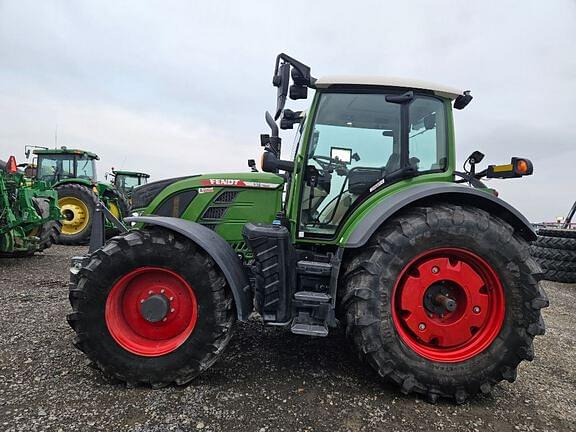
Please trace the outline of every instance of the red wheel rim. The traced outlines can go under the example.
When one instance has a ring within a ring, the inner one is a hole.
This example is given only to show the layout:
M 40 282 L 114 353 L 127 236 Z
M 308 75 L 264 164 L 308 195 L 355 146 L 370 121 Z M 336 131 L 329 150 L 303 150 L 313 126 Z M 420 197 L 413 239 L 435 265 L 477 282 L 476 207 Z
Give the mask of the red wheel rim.
M 484 260 L 477 255 L 467 250 L 454 248 L 440 248 L 427 251 L 412 260 L 402 271 L 393 290 L 392 317 L 396 330 L 405 344 L 420 356 L 438 362 L 460 362 L 474 357 L 490 346 L 499 333 L 505 318 L 505 297 L 502 285 L 494 269 Z M 454 309 L 449 311 L 448 306 Z
M 184 343 L 193 331 L 197 321 L 197 301 L 192 287 L 178 274 L 168 269 L 156 267 L 141 267 L 123 276 L 112 288 L 106 302 L 105 317 L 108 330 L 116 342 L 129 352 L 142 356 L 155 357 L 167 354 L 175 350 Z M 160 298 L 166 306 L 165 315 L 156 322 L 151 322 L 144 317 L 142 307 L 145 302 L 150 301 L 150 297 Z

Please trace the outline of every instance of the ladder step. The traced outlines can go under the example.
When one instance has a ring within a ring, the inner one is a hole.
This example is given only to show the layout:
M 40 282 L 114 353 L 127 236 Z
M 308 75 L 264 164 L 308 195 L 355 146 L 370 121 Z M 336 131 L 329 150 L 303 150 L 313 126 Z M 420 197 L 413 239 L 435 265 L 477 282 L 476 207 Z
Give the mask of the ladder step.
M 320 303 L 327 303 L 331 301 L 331 296 L 325 293 L 322 293 L 310 291 L 299 291 L 294 294 L 294 299 L 300 301 Z
M 307 335 L 312 336 L 323 337 L 327 336 L 329 332 L 326 326 L 322 325 L 317 325 L 301 323 L 293 323 L 291 326 L 291 332 L 295 334 L 302 335 Z
M 297 262 L 297 270 L 302 273 L 306 274 L 323 275 L 329 276 L 332 271 L 332 266 L 330 263 L 311 261 L 306 261 L 302 260 Z

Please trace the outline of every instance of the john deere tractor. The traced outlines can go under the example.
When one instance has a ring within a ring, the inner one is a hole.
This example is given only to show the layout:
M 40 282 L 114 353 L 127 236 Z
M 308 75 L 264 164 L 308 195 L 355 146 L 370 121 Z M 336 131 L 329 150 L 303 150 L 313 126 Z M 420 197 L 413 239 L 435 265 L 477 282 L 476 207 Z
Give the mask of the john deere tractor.
M 63 244 L 81 244 L 86 242 L 90 236 L 92 222 L 97 203 L 100 199 L 118 220 L 127 215 L 128 207 L 126 200 L 114 187 L 106 183 L 97 181 L 96 168 L 96 162 L 99 158 L 96 154 L 86 151 L 62 147 L 58 149 L 41 148 L 33 151 L 37 158 L 35 174 L 36 179 L 49 182 L 58 194 L 58 204 L 61 210 L 63 218 L 63 227 L 58 241 Z M 113 230 L 113 225 L 108 223 L 106 228 Z
M 528 220 L 484 185 L 482 178 L 512 178 L 532 174 L 532 164 L 526 158 L 512 158 L 511 163 L 476 169 L 483 156 L 479 151 L 468 157 L 465 172 L 455 171 L 456 153 L 452 109 L 463 109 L 472 99 L 470 92 L 418 81 L 352 76 L 311 77 L 309 67 L 282 53 L 276 60 L 273 83 L 278 89 L 276 112 L 265 116 L 272 133 L 260 136 L 264 149 L 260 173 L 251 160 L 252 172 L 198 175 L 153 182 L 134 190 L 132 199 L 138 216 L 126 219 L 136 226 L 86 256 L 72 259 L 70 299 L 73 311 L 67 319 L 76 333 L 75 343 L 105 374 L 132 385 L 186 384 L 213 364 L 227 347 L 236 320 L 245 321 L 256 311 L 266 325 L 282 327 L 298 335 L 322 337 L 341 324 L 354 350 L 383 380 L 397 385 L 404 393 L 414 392 L 426 395 L 430 402 L 447 396 L 461 403 L 474 393 L 487 393 L 501 380 L 515 381 L 518 363 L 534 358 L 533 338 L 545 332 L 540 310 L 549 304 L 539 282 L 541 270 L 529 253 L 529 242 L 537 238 Z M 281 159 L 279 128 L 289 129 L 297 125 L 298 143 L 293 159 Z M 305 99 L 310 88 L 315 92 L 308 113 L 285 109 L 286 98 Z
M 112 183 L 116 189 L 122 193 L 128 201 L 130 201 L 134 188 L 143 185 L 147 184 L 150 175 L 146 173 L 132 171 L 120 170 L 116 170 L 112 167 L 112 177 L 113 175 Z
M 24 173 L 18 169 L 14 156 L 10 156 L 7 162 L 0 161 L 0 257 L 28 256 L 48 248 L 57 240 L 61 227 L 60 212 L 57 206 L 57 194 L 43 181 L 31 181 L 25 177 Z

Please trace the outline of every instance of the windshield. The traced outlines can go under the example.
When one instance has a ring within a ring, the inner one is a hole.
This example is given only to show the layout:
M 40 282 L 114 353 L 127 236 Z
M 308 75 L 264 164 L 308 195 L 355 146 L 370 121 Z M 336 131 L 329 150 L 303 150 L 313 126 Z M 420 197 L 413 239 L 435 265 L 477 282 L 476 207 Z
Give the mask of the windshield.
M 333 235 L 343 217 L 356 200 L 365 195 L 387 175 L 400 169 L 401 155 L 400 137 L 401 131 L 401 104 L 386 102 L 386 93 L 356 93 L 321 93 L 308 148 L 306 178 L 303 194 L 300 223 L 303 232 Z M 417 95 L 409 104 L 409 120 L 408 131 L 409 163 L 416 173 L 445 170 L 447 151 L 444 106 L 443 102 L 435 97 Z
M 89 180 L 96 180 L 95 160 L 82 155 L 66 154 L 56 154 L 54 155 L 39 155 L 37 177 L 42 180 L 52 181 L 56 181 L 68 178 L 83 178 Z
M 142 177 L 132 176 L 120 175 L 120 174 L 116 176 L 116 184 L 118 188 L 128 190 L 133 188 L 142 184 L 146 184 L 146 178 Z

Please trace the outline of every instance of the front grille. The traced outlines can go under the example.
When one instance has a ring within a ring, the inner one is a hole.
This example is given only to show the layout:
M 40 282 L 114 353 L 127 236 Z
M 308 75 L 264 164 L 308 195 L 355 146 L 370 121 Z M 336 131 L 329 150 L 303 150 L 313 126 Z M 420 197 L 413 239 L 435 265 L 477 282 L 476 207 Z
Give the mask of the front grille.
M 202 219 L 222 219 L 226 213 L 228 209 L 228 207 L 209 207 L 209 208 L 205 210 L 204 214 L 202 215 Z

